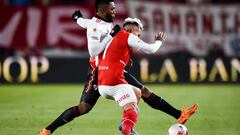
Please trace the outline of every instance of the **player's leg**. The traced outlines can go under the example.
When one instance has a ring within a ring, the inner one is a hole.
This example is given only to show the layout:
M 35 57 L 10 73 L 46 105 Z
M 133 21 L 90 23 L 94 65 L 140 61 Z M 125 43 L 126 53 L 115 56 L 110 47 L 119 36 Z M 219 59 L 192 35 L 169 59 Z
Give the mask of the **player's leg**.
M 123 112 L 122 126 L 121 130 L 123 134 L 124 135 L 130 135 L 131 132 L 134 127 L 134 126 L 137 121 L 138 115 L 138 110 L 137 106 L 138 100 L 141 96 L 141 92 L 138 88 L 134 87 L 134 89 L 131 85 L 127 84 L 118 84 L 120 85 L 112 86 L 99 86 L 99 93 L 100 93 L 102 97 L 109 99 L 113 99 L 117 102 L 120 107 L 123 107 L 124 111 Z M 137 97 L 138 95 L 138 99 Z
M 55 120 L 48 126 L 44 129 L 40 131 L 39 135 L 50 135 L 50 133 L 53 133 L 57 128 L 66 124 L 73 120 L 75 118 L 85 114 L 89 112 L 93 107 L 96 103 L 100 95 L 97 89 L 97 80 L 96 73 L 92 70 L 91 69 L 88 75 L 88 80 L 89 80 L 85 85 L 84 90 L 82 93 L 81 99 L 79 105 L 71 107 L 67 109 Z
M 142 93 L 140 89 L 134 86 L 132 86 L 132 90 L 133 90 L 136 96 L 137 100 L 137 103 L 138 105 L 142 96 Z
M 188 120 L 197 109 L 198 108 L 198 104 L 194 104 L 192 107 L 181 110 L 179 110 L 175 108 L 162 98 L 159 96 L 158 96 L 151 91 L 147 88 L 142 85 L 136 78 L 127 72 L 125 70 L 124 74 L 125 78 L 128 83 L 141 89 L 142 93 L 142 98 L 147 104 L 153 108 L 164 112 L 172 116 L 178 120 L 178 123 L 183 124 Z
M 123 85 L 123 88 L 121 88 L 117 89 L 115 94 L 114 97 L 115 100 L 118 101 L 119 106 L 123 107 L 124 111 L 123 110 L 122 123 L 122 134 L 125 135 L 130 135 L 130 134 L 134 128 L 135 124 L 137 123 L 138 115 L 138 104 L 141 97 L 141 91 L 137 88 L 127 84 L 128 85 Z
M 75 118 L 87 113 L 88 112 L 92 109 L 93 106 L 90 105 L 86 103 L 82 102 L 80 103 L 79 104 L 79 105 L 71 107 L 67 109 L 55 120 L 48 126 L 44 129 L 46 129 L 52 133 L 58 128 L 70 122 Z
M 124 74 L 126 81 L 130 84 L 140 89 L 141 89 L 142 93 L 142 98 L 147 104 L 153 108 L 164 112 L 172 116 L 177 119 L 180 117 L 181 113 L 181 111 L 177 109 L 172 106 L 162 98 L 159 96 L 155 94 L 147 88 L 142 85 L 136 78 L 126 71 L 125 70 Z
M 79 105 L 71 107 L 63 112 L 60 116 L 47 127 L 45 128 L 48 130 L 52 133 L 59 127 L 64 125 L 70 122 L 75 118 L 85 114 L 89 112 L 93 107 L 97 101 L 99 97 L 99 94 L 92 94 L 92 92 L 96 93 L 98 91 L 96 90 L 91 90 L 91 91 L 87 93 L 83 93 L 82 97 L 85 97 L 85 99 L 80 101 Z M 92 99 L 91 101 L 88 99 Z
M 198 104 L 194 104 L 193 106 L 189 108 L 185 108 L 181 110 L 179 110 L 170 105 L 168 102 L 163 99 L 152 92 L 147 88 L 144 85 L 141 90 L 142 92 L 142 98 L 147 104 L 153 108 L 164 112 L 172 116 L 177 119 L 178 123 L 183 124 L 188 120 L 197 109 L 198 108 Z
M 123 105 L 124 112 L 123 110 L 122 123 L 122 134 L 125 135 L 130 135 L 132 131 L 132 128 L 133 130 L 136 123 L 137 123 L 138 117 L 138 110 L 137 112 L 138 108 L 137 110 L 138 107 L 136 102 L 131 102 L 133 103 L 129 103 L 124 106 Z

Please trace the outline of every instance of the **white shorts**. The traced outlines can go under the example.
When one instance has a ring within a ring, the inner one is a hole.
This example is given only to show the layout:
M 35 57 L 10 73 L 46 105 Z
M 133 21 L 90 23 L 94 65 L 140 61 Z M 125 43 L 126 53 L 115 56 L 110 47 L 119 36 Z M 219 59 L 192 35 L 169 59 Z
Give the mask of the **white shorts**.
M 129 103 L 133 102 L 137 103 L 137 99 L 135 94 L 133 90 L 131 85 L 127 84 L 118 84 L 120 85 L 110 86 L 102 85 L 98 86 L 98 89 L 101 96 L 108 99 L 113 99 L 117 102 L 120 107 L 122 107 Z

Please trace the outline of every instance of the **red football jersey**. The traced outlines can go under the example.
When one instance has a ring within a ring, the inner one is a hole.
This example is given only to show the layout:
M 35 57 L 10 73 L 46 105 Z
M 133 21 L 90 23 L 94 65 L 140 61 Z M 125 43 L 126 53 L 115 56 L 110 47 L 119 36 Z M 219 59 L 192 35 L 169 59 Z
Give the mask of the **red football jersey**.
M 124 69 L 128 62 L 130 58 L 131 49 L 128 45 L 128 41 L 129 33 L 124 31 L 125 30 L 121 30 L 106 47 L 103 53 L 100 54 L 98 58 L 98 63 L 99 61 L 98 68 L 98 85 L 105 85 L 112 86 L 120 84 L 126 84 L 127 82 L 125 81 L 124 74 Z

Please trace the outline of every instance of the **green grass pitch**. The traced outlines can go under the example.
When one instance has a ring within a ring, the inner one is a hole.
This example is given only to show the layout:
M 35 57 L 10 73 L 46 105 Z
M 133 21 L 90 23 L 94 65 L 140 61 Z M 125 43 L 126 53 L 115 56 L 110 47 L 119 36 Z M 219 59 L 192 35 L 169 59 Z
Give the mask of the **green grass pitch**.
M 62 113 L 65 109 L 78 104 L 83 86 L 81 85 L 0 85 L 0 135 L 37 135 L 39 130 L 46 126 Z M 191 119 L 186 124 L 191 135 L 240 135 L 240 85 L 225 85 L 146 85 L 156 93 L 161 96 L 174 106 L 178 108 L 190 106 L 194 103 L 199 103 L 200 107 Z M 100 99 L 92 111 L 86 115 L 80 117 L 68 124 L 58 129 L 54 134 L 59 135 L 119 135 L 119 132 L 117 128 L 121 119 L 122 111 L 115 102 L 101 98 Z M 136 126 L 136 130 L 142 135 L 166 135 L 170 125 L 176 123 L 176 120 L 170 116 L 159 111 L 152 109 L 141 100 L 140 107 L 140 113 L 139 120 Z

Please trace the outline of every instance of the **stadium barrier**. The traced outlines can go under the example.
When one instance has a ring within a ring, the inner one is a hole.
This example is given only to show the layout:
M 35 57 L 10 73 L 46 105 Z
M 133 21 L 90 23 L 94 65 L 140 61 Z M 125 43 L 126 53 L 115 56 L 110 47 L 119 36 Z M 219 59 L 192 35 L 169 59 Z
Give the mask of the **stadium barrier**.
M 240 83 L 240 59 L 232 57 L 233 58 L 225 57 L 211 57 L 213 56 L 198 58 L 189 56 L 181 54 L 176 54 L 166 57 L 137 57 L 134 59 L 134 63 L 133 67 L 128 67 L 127 70 L 131 73 L 143 83 L 218 83 L 222 82 L 231 83 Z M 0 61 L 0 83 L 83 83 L 87 80 L 88 62 L 88 58 L 60 58 L 32 57 L 28 58 L 16 57 L 8 57 Z

